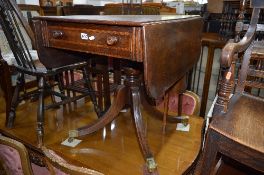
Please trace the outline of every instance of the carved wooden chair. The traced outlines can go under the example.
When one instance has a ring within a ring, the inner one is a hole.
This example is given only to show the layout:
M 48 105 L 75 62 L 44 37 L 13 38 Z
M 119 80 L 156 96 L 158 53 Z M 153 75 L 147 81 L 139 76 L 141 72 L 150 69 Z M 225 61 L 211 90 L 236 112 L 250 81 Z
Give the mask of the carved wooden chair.
M 16 114 L 16 108 L 20 101 L 22 100 L 24 96 L 20 96 L 20 90 L 25 86 L 24 75 L 30 75 L 35 77 L 38 81 L 38 89 L 36 93 L 34 90 L 32 94 L 37 94 L 39 99 L 39 104 L 37 118 L 37 129 L 38 141 L 39 145 L 43 145 L 43 139 L 44 131 L 43 127 L 44 123 L 44 109 L 68 103 L 72 101 L 75 101 L 85 96 L 90 95 L 91 99 L 94 104 L 95 111 L 100 117 L 100 110 L 97 105 L 95 95 L 92 88 L 87 69 L 87 62 L 80 59 L 73 60 L 69 60 L 57 67 L 52 69 L 47 68 L 39 61 L 37 65 L 33 60 L 30 52 L 23 36 L 21 32 L 21 26 L 25 29 L 31 40 L 34 46 L 35 45 L 35 41 L 33 33 L 31 29 L 19 10 L 17 5 L 15 1 L 11 0 L 0 0 L 0 23 L 2 27 L 11 49 L 14 55 L 15 59 L 14 67 L 18 73 L 17 83 L 12 100 L 10 112 L 6 119 L 6 127 L 13 127 Z M 63 94 L 62 80 L 58 80 L 58 86 L 61 92 L 53 91 L 50 83 L 45 81 L 54 79 L 62 73 L 70 70 L 74 70 L 79 69 L 82 71 L 85 83 L 84 84 L 88 90 L 75 97 L 71 98 Z M 44 95 L 47 93 L 58 96 L 63 100 L 48 106 L 44 106 Z M 30 93 L 26 95 L 31 95 Z
M 252 171 L 256 171 L 261 174 L 264 173 L 264 136 L 263 132 L 264 124 L 264 98 L 247 92 L 247 87 L 264 89 L 263 77 L 264 79 L 264 41 L 254 41 L 254 37 L 256 32 L 260 9 L 264 7 L 264 0 L 251 0 L 251 7 L 254 7 L 249 28 L 243 39 L 237 43 L 230 43 L 225 46 L 222 53 L 221 64 L 224 67 L 225 71 L 220 87 L 217 100 L 213 112 L 213 118 L 208 130 L 204 153 L 202 168 L 202 174 L 212 174 L 214 173 L 217 162 L 221 162 L 222 158 L 226 157 L 242 164 L 243 166 L 250 167 Z M 236 54 L 243 52 L 245 51 L 239 75 L 238 83 L 234 80 L 235 68 L 235 62 L 237 58 Z M 233 90 L 233 96 L 231 94 Z
M 52 150 L 46 148 L 43 145 L 42 150 L 45 156 L 46 163 L 48 166 L 49 171 L 50 169 L 51 175 L 61 174 L 80 175 L 103 175 L 103 174 L 97 171 L 83 167 L 76 166 L 69 163 L 57 154 Z
M 37 174 L 48 175 L 50 174 L 49 170 L 45 167 L 41 167 L 35 164 L 30 162 L 29 155 L 27 151 L 27 150 L 23 144 L 13 139 L 0 135 L 0 163 L 3 167 L 4 173 L 12 175 L 23 175 L 21 174 L 30 175 Z

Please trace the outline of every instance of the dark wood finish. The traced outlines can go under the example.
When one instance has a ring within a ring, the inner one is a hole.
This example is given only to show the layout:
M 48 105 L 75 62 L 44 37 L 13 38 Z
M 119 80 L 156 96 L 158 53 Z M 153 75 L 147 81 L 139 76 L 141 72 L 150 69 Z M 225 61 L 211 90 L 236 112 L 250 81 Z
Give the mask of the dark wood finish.
M 260 90 L 264 88 L 264 84 L 262 80 L 264 77 L 263 63 L 264 57 L 264 50 L 263 46 L 264 42 L 262 41 L 254 41 L 250 46 L 245 53 L 242 64 L 239 78 L 238 83 L 236 90 L 236 93 L 246 93 L 253 94 L 249 91 L 248 93 L 248 88 L 253 89 L 255 88 Z M 256 97 L 257 99 L 261 99 L 261 97 Z
M 141 100 L 144 99 L 145 94 L 141 92 L 142 86 L 140 73 L 144 68 L 144 81 L 147 92 L 151 97 L 157 98 L 163 96 L 167 90 L 183 77 L 198 59 L 201 45 L 201 38 L 202 22 L 200 17 L 194 16 L 143 16 L 139 18 L 135 16 L 73 16 L 69 17 L 36 17 L 36 27 L 42 35 L 37 42 L 43 47 L 42 51 L 46 52 L 50 49 L 59 49 L 97 54 L 107 56 L 125 59 L 130 67 L 126 69 L 126 75 L 125 86 L 120 86 L 108 111 L 99 119 L 93 123 L 80 128 L 74 129 L 69 132 L 70 137 L 75 137 L 84 136 L 94 132 L 102 128 L 116 118 L 121 109 L 127 104 L 131 105 L 131 109 L 135 123 L 139 143 L 146 165 L 148 173 L 157 173 L 157 166 L 153 154 L 148 145 L 145 128 L 140 109 Z M 54 32 L 62 33 L 62 35 L 54 38 Z M 191 30 L 190 26 L 195 26 L 198 31 Z M 82 33 L 89 35 L 88 40 Z M 47 62 L 48 67 L 55 66 Z M 188 53 L 182 51 L 189 49 Z M 84 39 L 80 39 L 83 35 Z M 155 42 L 159 39 L 159 43 Z M 153 112 L 153 107 L 150 108 Z M 161 113 L 161 119 L 163 118 Z
M 204 160 L 202 166 L 202 174 L 213 174 L 213 171 L 216 164 L 216 160 L 217 154 L 222 154 L 256 170 L 263 173 L 264 172 L 263 165 L 264 159 L 263 116 L 264 103 L 253 99 L 249 97 L 237 94 L 238 95 L 233 96 L 231 101 L 229 105 L 230 109 L 224 116 L 219 115 L 215 115 L 213 120 L 209 127 L 204 154 Z
M 87 26 L 86 24 L 82 25 L 76 24 L 75 25 L 66 23 L 59 26 L 55 23 L 56 24 L 49 23 L 45 32 L 48 32 L 47 35 L 48 38 L 44 41 L 47 47 L 54 47 L 64 49 L 73 49 L 77 51 L 86 51 L 90 53 L 94 53 L 99 54 L 115 57 L 124 58 L 131 57 L 132 53 L 131 49 L 134 48 L 139 50 L 137 43 L 133 43 L 133 45 L 131 45 L 132 36 L 134 35 L 132 28 L 128 31 L 126 27 L 118 27 L 118 34 L 116 31 L 116 27 L 106 26 L 101 26 L 99 27 L 95 25 Z M 86 33 L 90 36 L 95 36 L 96 38 L 95 42 L 81 39 L 80 33 Z M 133 59 L 139 58 L 138 59 L 142 60 L 142 56 L 135 55 Z M 61 36 L 56 36 L 60 33 Z M 73 41 L 72 38 L 77 38 Z
M 111 100 L 110 98 L 111 92 L 113 92 L 116 87 L 114 86 L 116 85 L 110 85 L 109 78 L 109 71 L 108 60 L 106 57 L 102 56 L 95 56 L 95 54 L 92 58 L 95 62 L 95 68 L 98 72 L 97 81 L 100 81 L 101 81 L 101 84 L 98 82 L 98 86 L 101 86 L 101 90 L 98 89 L 99 94 L 101 91 L 102 93 L 98 95 L 102 97 L 103 98 L 101 98 L 103 106 L 103 111 L 107 111 L 111 104 Z
M 27 11 L 37 11 L 40 15 L 44 15 L 48 16 L 53 15 L 70 15 L 91 14 L 99 14 L 99 10 L 103 10 L 103 7 L 99 7 L 80 5 L 79 7 L 78 5 L 73 7 L 72 6 L 54 7 L 41 7 L 36 5 L 18 4 L 20 10 Z M 98 91 L 98 101 L 101 99 L 103 101 L 102 95 L 104 95 L 104 105 L 102 102 L 99 106 L 101 110 L 101 111 L 105 111 L 110 105 L 110 93 L 106 91 L 105 93 L 102 93 L 102 91 Z M 99 71 L 93 69 L 91 72 L 104 75 L 102 78 L 104 81 L 103 81 L 105 89 L 109 89 L 110 88 L 106 88 L 110 85 L 105 80 L 108 79 L 107 74 L 104 72 L 97 72 Z M 32 15 L 28 15 L 28 20 L 31 28 L 33 25 L 31 22 Z M 74 82 L 74 78 L 73 73 L 72 71 L 69 76 L 71 76 L 71 82 Z M 74 61 L 71 61 L 70 63 L 66 61 L 66 65 L 67 64 L 75 63 L 76 59 L 75 57 Z M 65 77 L 66 80 L 69 80 L 70 77 Z M 55 35 L 60 35 L 60 33 L 56 33 Z M 100 85 L 99 81 L 98 83 L 97 81 L 98 86 Z M 67 95 L 69 95 L 69 89 Z M 82 57 L 87 57 L 86 55 Z M 69 57 L 68 60 L 70 60 Z
M 104 9 L 104 7 L 103 6 L 99 6 L 85 5 L 75 5 L 73 6 L 65 6 L 62 8 L 63 12 L 63 15 L 67 16 L 70 15 L 99 15 L 101 11 L 102 13 Z
M 96 70 L 93 72 L 97 72 L 97 79 L 98 93 L 98 103 L 102 111 L 106 111 L 109 107 L 111 105 L 110 98 L 110 90 L 114 88 L 114 84 L 110 86 L 109 80 L 108 59 L 102 56 L 98 56 L 93 55 L 92 58 L 92 65 L 90 66 L 95 66 Z M 76 5 L 72 6 L 64 6 L 63 9 L 63 15 L 67 16 L 70 15 L 99 15 L 101 11 L 102 13 L 104 9 L 104 7 L 102 6 L 82 5 Z
M 6 118 L 6 127 L 11 128 L 14 126 L 14 122 L 16 117 L 16 109 L 19 103 L 26 97 L 33 94 L 37 94 L 39 99 L 39 105 L 37 117 L 37 128 L 38 142 L 40 146 L 43 144 L 43 140 L 44 130 L 43 126 L 44 118 L 44 109 L 68 103 L 72 101 L 75 101 L 88 95 L 90 96 L 92 101 L 95 105 L 95 110 L 99 117 L 101 115 L 100 110 L 97 105 L 92 88 L 90 84 L 91 84 L 87 71 L 87 63 L 84 61 L 80 61 L 74 60 L 74 64 L 70 64 L 59 67 L 55 69 L 48 69 L 44 67 L 41 63 L 38 64 L 32 60 L 32 57 L 27 46 L 19 25 L 18 24 L 18 20 L 32 39 L 32 45 L 38 47 L 35 43 L 33 32 L 19 10 L 17 5 L 14 1 L 10 0 L 11 1 L 1 1 L 0 6 L 0 22 L 11 49 L 14 55 L 16 62 L 13 66 L 18 73 L 16 86 L 13 95 L 10 108 L 9 114 Z M 84 80 L 84 86 L 88 89 L 88 93 L 84 92 L 80 95 L 72 98 L 61 93 L 52 90 L 50 82 L 45 82 L 52 79 L 57 75 L 60 75 L 63 71 L 79 69 L 83 70 Z M 33 91 L 29 94 L 21 95 L 20 91 L 25 88 L 25 75 L 29 75 L 33 76 L 37 79 L 38 83 L 38 87 L 37 91 Z M 63 100 L 53 105 L 48 106 L 44 106 L 44 95 L 47 93 L 58 96 Z
M 251 24 L 246 34 L 245 35 L 244 39 L 237 43 L 230 43 L 225 46 L 222 53 L 221 62 L 221 66 L 225 68 L 227 70 L 226 71 L 223 78 L 221 82 L 220 89 L 218 95 L 219 96 L 217 100 L 216 105 L 214 109 L 216 111 L 221 111 L 226 112 L 227 110 L 227 105 L 229 101 L 229 97 L 234 86 L 234 81 L 233 76 L 234 78 L 234 64 L 233 62 L 236 57 L 235 56 L 236 53 L 240 53 L 246 50 L 254 39 L 254 35 L 256 30 L 258 20 L 258 16 L 260 11 L 260 9 L 255 8 L 253 12 L 252 17 Z
M 219 34 L 224 38 L 227 40 L 235 37 L 235 31 L 237 19 L 238 16 L 239 2 L 237 1 L 233 3 L 237 4 L 238 2 L 238 6 L 237 9 L 235 9 L 233 4 L 228 2 L 224 2 L 224 5 L 221 18 L 220 21 L 220 25 Z M 243 24 L 242 25 L 243 27 Z
M 15 73 L 15 71 L 13 67 L 8 65 L 6 61 L 2 58 L 2 54 L 0 60 L 1 71 L 0 82 L 0 83 L 2 90 L 3 90 L 6 104 L 6 116 L 7 118 L 11 107 L 10 105 L 11 105 L 12 96 L 13 96 L 14 87 L 12 84 L 12 75 L 16 74 Z M 25 30 L 29 37 L 32 42 L 32 46 L 34 49 L 35 45 L 35 40 L 34 35 L 31 29 L 30 23 L 28 23 L 23 17 L 22 22 L 22 24 L 25 28 L 27 30 Z M 36 11 L 40 13 L 41 13 L 40 7 L 35 5 L 19 4 L 19 9 L 22 11 Z M 32 81 L 27 83 L 26 82 L 25 87 L 26 89 L 31 88 L 37 85 L 36 81 Z M 21 12 L 18 9 L 17 12 L 18 13 L 22 16 Z M 0 53 L 1 55 L 1 50 Z
M 264 88 L 264 84 L 261 82 L 264 76 L 263 66 L 251 65 L 250 59 L 253 63 L 252 59 L 263 60 L 264 56 L 263 42 L 254 41 L 254 36 L 261 6 L 252 1 L 251 4 L 254 8 L 250 26 L 244 38 L 239 43 L 229 43 L 224 47 L 221 59 L 221 64 L 226 70 L 224 74 L 218 94 L 218 98 L 213 110 L 213 120 L 209 127 L 205 147 L 201 174 L 214 174 L 214 170 L 217 162 L 217 157 L 224 155 L 234 160 L 255 170 L 260 174 L 264 174 L 264 143 L 263 126 L 264 120 L 263 116 L 264 112 L 264 102 L 263 98 L 254 96 L 245 91 L 245 86 L 251 86 L 259 88 Z M 245 51 L 238 81 L 237 87 L 234 89 L 235 80 L 234 79 L 234 62 L 237 60 L 235 54 Z M 233 90 L 234 94 L 230 99 L 230 95 Z
M 243 37 L 245 28 L 244 24 L 248 23 L 248 18 L 249 10 L 251 14 L 252 9 L 249 9 L 249 4 L 250 4 L 248 0 L 243 0 L 239 1 L 225 1 L 223 9 L 222 19 L 220 20 L 221 24 L 219 33 L 204 33 L 202 40 L 202 46 L 208 46 L 208 53 L 206 65 L 205 75 L 202 94 L 202 98 L 200 114 L 201 116 L 205 116 L 206 109 L 207 105 L 208 95 L 210 83 L 211 73 L 213 64 L 214 50 L 217 49 L 223 49 L 223 48 L 230 38 L 234 38 L 234 40 L 230 40 L 230 42 L 239 42 L 241 37 Z M 218 81 L 221 76 L 222 75 L 218 74 Z M 248 17 L 245 21 L 245 14 Z M 217 84 L 216 93 L 218 88 Z M 198 80 L 199 82 L 199 77 Z
M 41 6 L 42 11 L 44 16 L 52 16 L 56 15 L 60 16 L 63 15 L 62 10 L 63 7 L 61 6 L 56 7 L 54 6 Z
M 241 37 L 242 32 L 244 28 L 244 22 L 245 14 L 246 4 L 248 0 L 241 0 L 240 3 L 240 9 L 238 17 L 236 24 L 235 31 L 235 35 L 234 42 L 239 42 Z
M 208 10 L 209 14 L 207 14 L 206 19 L 209 23 L 207 26 L 208 29 L 207 32 L 219 32 L 219 33 L 223 38 L 228 39 L 232 39 L 236 37 L 236 41 L 239 41 L 238 37 L 242 38 L 243 37 L 245 33 L 246 27 L 250 22 L 250 18 L 252 13 L 252 9 L 250 7 L 250 0 L 223 0 L 219 2 L 213 2 L 216 0 L 210 0 L 210 2 L 208 2 Z M 213 12 L 209 6 L 212 4 L 213 4 L 217 6 L 218 3 L 218 7 L 222 6 L 221 9 L 222 7 L 221 13 L 219 12 Z M 260 19 L 259 17 L 260 24 L 262 24 L 264 19 L 264 13 L 263 9 L 260 14 Z M 259 32 L 255 34 L 258 36 L 256 37 L 261 40 L 263 37 L 263 32 Z M 221 15 L 221 18 L 216 17 L 215 15 Z M 240 32 L 236 31 L 238 29 Z
M 11 101 L 13 94 L 13 90 L 11 78 L 12 72 L 10 69 L 10 68 L 5 60 L 4 61 L 2 57 L 0 54 L 0 73 L 1 71 L 0 81 L 1 89 L 3 90 L 3 94 L 5 99 L 5 103 L 6 109 L 5 107 L 6 115 L 6 119 L 9 114 L 9 113 L 11 106 Z M 1 54 L 1 50 L 0 53 Z
M 35 11 L 39 13 L 39 15 L 43 15 L 43 13 L 42 8 L 38 5 L 23 4 L 18 4 L 19 9 L 22 11 L 27 11 L 28 12 Z
M 122 3 L 106 4 L 104 7 L 104 14 L 107 15 L 159 15 L 161 6 L 151 5 L 153 4 L 143 3 L 143 5 L 142 2 L 137 4 L 127 3 Z
M 194 62 L 196 62 L 199 56 L 198 48 L 202 45 L 200 40 L 201 32 L 195 32 L 186 26 L 194 26 L 201 29 L 201 18 L 197 17 L 172 16 L 142 16 L 140 19 L 135 16 L 101 16 L 87 16 L 55 17 L 38 17 L 37 19 L 41 20 L 41 30 L 43 33 L 43 45 L 47 47 L 65 49 L 76 51 L 93 53 L 120 58 L 124 58 L 130 60 L 144 63 L 146 71 L 144 72 L 145 82 L 149 95 L 155 98 L 162 96 L 167 89 L 174 84 L 185 74 L 186 69 L 190 69 Z M 82 29 L 85 32 L 93 32 L 95 38 L 99 37 L 99 40 L 91 41 L 86 42 L 80 39 L 80 27 L 84 27 L 88 30 Z M 114 46 L 110 46 L 106 43 L 108 35 L 120 38 Z M 60 39 L 54 39 L 52 33 L 56 30 L 60 30 L 64 32 L 64 37 Z M 178 62 L 166 60 L 169 58 L 182 58 L 176 60 Z M 71 26 L 71 34 L 68 33 L 68 28 L 64 28 L 63 26 Z M 152 43 L 156 43 L 156 37 L 158 37 L 160 42 L 153 47 Z M 54 66 L 54 62 L 50 63 L 46 63 L 47 67 Z M 190 52 L 181 52 L 181 50 L 185 50 L 185 48 L 190 50 Z M 63 45 L 61 41 L 67 41 L 67 45 Z M 169 52 L 168 53 L 169 47 L 174 47 Z M 60 25 L 56 27 L 56 23 L 60 22 Z M 167 70 L 158 72 L 154 70 Z M 103 32 L 101 37 L 99 31 Z M 181 33 L 183 35 L 177 35 L 177 33 Z M 70 42 L 69 37 L 73 37 Z M 160 61 L 160 64 L 154 64 Z M 154 23 L 157 25 L 150 25 Z M 77 47 L 76 44 L 80 42 Z

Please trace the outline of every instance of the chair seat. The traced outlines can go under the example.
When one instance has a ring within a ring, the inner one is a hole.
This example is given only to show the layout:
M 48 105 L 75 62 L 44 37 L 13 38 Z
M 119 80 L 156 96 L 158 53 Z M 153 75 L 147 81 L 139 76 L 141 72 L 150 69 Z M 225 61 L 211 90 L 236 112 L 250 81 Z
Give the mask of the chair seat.
M 264 100 L 259 100 L 253 97 L 242 94 L 234 94 L 231 99 L 228 108 L 228 112 L 223 116 L 217 115 L 219 116 L 214 116 L 214 119 L 211 124 L 210 127 L 218 132 L 228 138 L 235 139 L 235 141 L 249 148 L 261 152 L 259 153 L 264 153 Z M 225 118 L 225 120 L 222 119 Z
M 4 54 L 2 56 L 5 61 L 6 61 L 9 66 L 10 64 L 10 66 L 15 64 L 16 62 L 15 58 L 12 52 Z M 32 57 L 33 61 L 39 60 L 37 51 L 35 50 L 29 50 L 30 53 Z
M 71 64 L 64 66 L 52 69 L 47 69 L 39 60 L 35 60 L 37 61 L 34 61 L 36 68 L 37 69 L 32 69 L 21 67 L 23 66 L 16 65 L 15 68 L 25 73 L 26 74 L 36 76 L 34 75 L 47 76 L 52 76 L 58 73 L 59 73 L 63 72 L 67 70 L 71 70 L 81 68 L 87 65 L 87 63 L 86 61 L 82 62 L 78 62 L 78 63 Z

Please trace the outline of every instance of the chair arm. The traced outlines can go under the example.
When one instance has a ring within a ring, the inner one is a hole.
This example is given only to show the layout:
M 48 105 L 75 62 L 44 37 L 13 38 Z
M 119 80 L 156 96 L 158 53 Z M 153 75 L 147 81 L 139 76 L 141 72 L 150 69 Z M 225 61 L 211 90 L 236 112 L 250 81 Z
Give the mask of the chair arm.
M 245 35 L 241 41 L 237 43 L 228 43 L 223 49 L 221 57 L 221 66 L 226 68 L 231 66 L 231 63 L 236 60 L 233 59 L 235 59 L 234 55 L 237 53 L 240 53 L 246 50 L 254 39 L 256 28 L 257 30 L 257 25 L 259 17 L 260 9 L 258 8 L 254 8 L 253 11 L 250 25 Z
M 234 87 L 235 82 L 234 81 L 234 76 L 235 66 L 234 62 L 237 57 L 235 57 L 235 54 L 240 53 L 246 50 L 254 40 L 255 33 L 257 28 L 257 25 L 259 17 L 260 9 L 258 8 L 254 8 L 253 11 L 249 28 L 241 41 L 237 43 L 230 43 L 225 46 L 222 52 L 221 59 L 221 67 L 225 68 L 225 73 L 224 71 L 223 77 L 220 83 L 220 88 L 218 92 L 218 97 L 215 105 L 213 111 L 213 115 L 220 115 L 227 112 L 228 110 L 229 98 L 232 91 Z
M 62 172 L 65 173 L 73 175 L 103 175 L 103 174 L 97 171 L 90 169 L 73 165 L 67 162 L 61 157 L 54 152 L 55 151 L 50 150 L 43 146 L 42 149 L 43 152 L 45 156 L 46 162 L 48 164 L 48 168 L 51 172 L 51 174 L 57 174 L 57 173 L 53 170 L 54 167 L 58 169 L 56 170 L 61 172 L 58 174 L 62 174 Z

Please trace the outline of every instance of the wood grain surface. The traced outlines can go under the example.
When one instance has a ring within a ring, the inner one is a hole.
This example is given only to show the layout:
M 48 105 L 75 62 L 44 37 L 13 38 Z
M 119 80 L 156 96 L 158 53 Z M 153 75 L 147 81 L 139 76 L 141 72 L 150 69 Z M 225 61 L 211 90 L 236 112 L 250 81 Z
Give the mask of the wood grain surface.
M 97 118 L 90 102 L 84 103 L 80 100 L 76 109 L 72 108 L 71 113 L 69 110 L 62 107 L 56 110 L 47 110 L 45 116 L 45 128 L 44 145 L 48 148 L 53 150 L 68 161 L 74 164 L 94 169 L 106 174 L 114 175 L 127 174 L 134 174 L 132 175 L 142 174 L 143 170 L 144 160 L 138 144 L 134 127 L 133 119 L 129 111 L 125 113 L 120 113 L 117 119 L 103 129 L 97 132 L 87 136 L 79 138 L 83 141 L 74 148 L 61 145 L 61 142 L 67 139 L 68 131 L 85 125 Z M 149 144 L 153 152 L 158 165 L 160 175 L 170 175 L 181 174 L 192 164 L 199 152 L 201 141 L 201 130 L 203 122 L 202 117 L 190 116 L 190 131 L 186 132 L 176 131 L 176 124 L 167 123 L 166 134 L 162 134 L 162 121 L 150 115 L 143 111 L 143 116 L 146 127 Z M 35 132 L 37 103 L 33 102 L 27 102 L 18 107 L 14 129 L 8 129 L 4 127 L 5 113 L 0 113 L 0 131 L 6 135 L 21 141 L 29 148 L 33 150 L 37 148 L 37 140 Z

